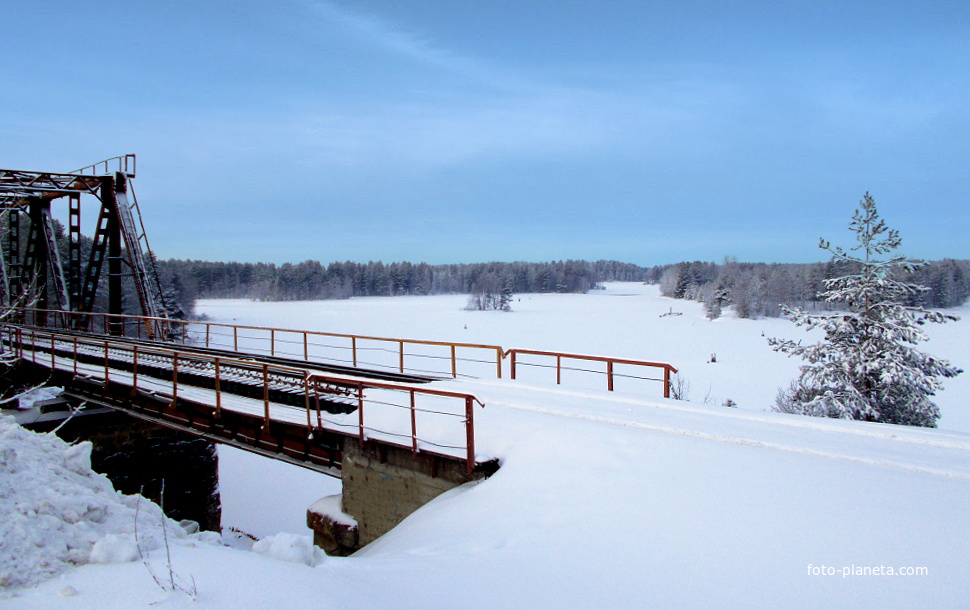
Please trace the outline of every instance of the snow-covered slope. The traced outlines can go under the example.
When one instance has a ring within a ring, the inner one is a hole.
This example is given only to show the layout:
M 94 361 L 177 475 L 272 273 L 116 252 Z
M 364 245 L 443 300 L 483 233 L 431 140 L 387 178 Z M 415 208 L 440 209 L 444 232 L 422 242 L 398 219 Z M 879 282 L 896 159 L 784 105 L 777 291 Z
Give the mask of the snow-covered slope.
M 457 384 L 484 399 L 488 408 L 476 411 L 479 453 L 502 458 L 503 467 L 489 480 L 447 492 L 408 518 L 403 524 L 352 558 L 320 558 L 298 552 L 301 543 L 287 535 L 277 541 L 275 557 L 299 560 L 291 564 L 249 552 L 192 542 L 172 546 L 175 572 L 195 579 L 199 599 L 160 590 L 140 562 L 85 565 L 0 602 L 19 608 L 145 607 L 160 600 L 165 607 L 218 608 L 319 607 L 494 608 L 761 607 L 966 608 L 970 557 L 964 534 L 970 527 L 970 435 L 958 430 L 925 430 L 766 413 L 757 396 L 772 397 L 791 362 L 769 351 L 759 332 L 782 333 L 784 321 L 705 320 L 680 302 L 664 301 L 651 294 L 623 297 L 624 287 L 613 287 L 613 295 L 548 295 L 561 317 L 544 310 L 544 297 L 522 297 L 514 314 L 463 312 L 461 299 L 434 298 L 284 305 L 274 319 L 269 304 L 253 304 L 248 324 L 311 325 L 328 318 L 331 330 L 397 334 L 395 325 L 413 324 L 412 337 L 445 338 L 470 331 L 468 340 L 669 360 L 694 379 L 736 399 L 741 409 L 728 409 L 713 401 L 678 402 L 631 392 L 616 393 L 543 383 L 487 380 Z M 312 479 L 292 479 L 267 466 L 278 486 L 242 503 L 263 503 L 258 515 L 240 507 L 233 517 L 268 526 L 267 505 L 301 514 L 308 504 L 287 508 L 287 487 L 313 487 Z M 242 496 L 233 487 L 257 480 L 262 461 L 242 461 L 234 455 L 223 464 L 239 471 L 223 474 L 224 499 L 231 504 Z M 243 316 L 242 304 L 210 302 L 203 305 L 212 318 Z M 967 394 L 950 386 L 941 398 L 945 416 L 958 408 Z M 927 348 L 961 363 L 945 339 Z M 949 326 L 953 346 L 966 339 L 964 322 Z M 615 318 L 646 309 L 640 330 L 633 317 L 621 325 Z M 577 337 L 616 339 L 594 349 Z M 658 316 L 671 307 L 685 309 L 684 316 Z M 68 586 L 78 594 L 66 601 L 58 597 Z M 622 311 L 603 311 L 603 303 L 615 303 Z M 716 350 L 716 364 L 705 360 Z
M 186 533 L 179 524 L 165 518 L 157 506 L 138 496 L 126 496 L 116 493 L 107 478 L 90 470 L 90 442 L 68 445 L 52 434 L 34 434 L 15 424 L 12 418 L 0 416 L 0 541 L 0 586 L 17 587 L 36 584 L 75 565 L 134 561 L 141 554 L 158 549 L 167 536 L 176 544 L 186 538 Z

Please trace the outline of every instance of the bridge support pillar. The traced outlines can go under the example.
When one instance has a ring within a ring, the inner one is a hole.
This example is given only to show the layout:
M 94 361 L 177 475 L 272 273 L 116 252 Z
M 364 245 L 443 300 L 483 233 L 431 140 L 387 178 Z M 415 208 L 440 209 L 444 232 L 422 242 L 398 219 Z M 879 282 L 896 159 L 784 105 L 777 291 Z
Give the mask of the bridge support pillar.
M 314 532 L 314 543 L 330 554 L 346 555 L 370 543 L 389 531 L 413 512 L 439 495 L 462 484 L 482 478 L 494 472 L 494 468 L 487 468 L 469 475 L 462 461 L 420 453 L 416 454 L 406 448 L 366 443 L 361 447 L 357 439 L 347 438 L 344 442 L 342 464 L 343 493 L 339 503 L 323 501 L 315 503 L 308 512 L 308 525 Z

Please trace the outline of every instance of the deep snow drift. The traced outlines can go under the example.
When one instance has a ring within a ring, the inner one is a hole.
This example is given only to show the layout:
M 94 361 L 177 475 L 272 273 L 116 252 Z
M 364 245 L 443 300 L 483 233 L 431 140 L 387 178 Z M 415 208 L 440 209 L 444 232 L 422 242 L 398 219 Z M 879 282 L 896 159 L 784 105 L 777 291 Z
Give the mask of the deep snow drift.
M 116 493 L 107 478 L 90 470 L 91 443 L 86 442 L 68 445 L 52 434 L 34 434 L 16 425 L 10 417 L 2 416 L 0 422 L 0 508 L 3 547 L 0 553 L 0 585 L 11 587 L 36 584 L 75 565 L 135 561 L 141 552 L 147 554 L 158 549 L 167 535 L 175 543 L 181 543 L 187 534 L 179 524 L 165 518 L 157 506 L 138 496 L 126 496 Z M 136 528 L 140 525 L 141 530 L 136 541 Z
M 140 561 L 89 565 L 70 569 L 33 588 L 7 588 L 5 603 L 18 608 L 84 608 L 165 606 L 199 608 L 304 606 L 449 608 L 722 607 L 965 607 L 970 579 L 970 551 L 963 535 L 970 527 L 970 434 L 944 422 L 966 421 L 964 375 L 949 383 L 939 402 L 945 416 L 938 431 L 766 413 L 776 388 L 793 375 L 798 364 L 770 351 L 760 334 L 798 333 L 785 320 L 705 320 L 696 304 L 659 299 L 651 287 L 615 286 L 591 295 L 523 295 L 511 314 L 461 311 L 463 297 L 396 298 L 301 304 L 206 302 L 202 308 L 215 320 L 437 339 L 463 340 L 671 361 L 692 383 L 694 401 L 680 403 L 637 390 L 612 393 L 545 380 L 450 382 L 482 397 L 488 406 L 476 413 L 479 454 L 502 458 L 503 467 L 489 480 L 450 491 L 418 511 L 392 532 L 351 558 L 322 558 L 308 553 L 295 532 L 265 541 L 260 548 L 278 559 L 185 537 L 171 547 L 174 572 L 197 583 L 198 599 L 160 589 Z M 269 529 L 272 511 L 304 513 L 308 502 L 287 506 L 288 489 L 315 487 L 313 472 L 294 478 L 256 458 L 229 458 L 221 451 L 225 502 L 250 494 L 230 516 L 243 529 Z M 967 321 L 943 327 L 926 349 L 966 368 Z M 28 483 L 22 482 L 1 497 L 2 522 Z M 719 406 L 728 396 L 739 404 L 738 410 Z M 685 315 L 659 317 L 672 307 Z M 318 498 L 332 492 L 321 482 Z

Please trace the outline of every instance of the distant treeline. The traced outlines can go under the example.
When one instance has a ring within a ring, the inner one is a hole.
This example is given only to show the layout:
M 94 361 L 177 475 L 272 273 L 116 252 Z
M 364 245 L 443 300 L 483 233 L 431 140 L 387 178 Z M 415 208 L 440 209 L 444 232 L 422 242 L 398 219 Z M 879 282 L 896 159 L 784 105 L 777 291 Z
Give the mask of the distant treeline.
M 248 298 L 271 301 L 338 299 L 365 296 L 468 294 L 479 291 L 525 293 L 582 293 L 594 288 L 599 281 L 649 281 L 651 269 L 614 261 L 561 261 L 541 263 L 524 262 L 434 265 L 423 263 L 398 262 L 387 264 L 380 262 L 336 262 L 324 265 L 316 261 L 280 265 L 260 263 L 216 262 L 171 259 L 158 262 L 162 283 L 171 288 L 184 309 L 190 311 L 196 298 Z
M 853 271 L 833 262 L 802 264 L 741 263 L 730 259 L 721 264 L 697 261 L 649 267 L 614 261 L 497 262 L 472 264 L 429 265 L 425 263 L 337 262 L 324 265 L 316 261 L 280 265 L 261 263 L 213 262 L 172 259 L 158 262 L 162 282 L 167 288 L 167 296 L 186 312 L 191 312 L 196 298 L 247 298 L 270 301 L 337 299 L 366 296 L 502 293 L 583 293 L 606 281 L 629 281 L 659 284 L 662 295 L 703 302 L 709 317 L 717 318 L 725 307 L 731 306 L 740 318 L 778 317 L 781 304 L 816 309 L 827 307 L 817 299 L 825 280 Z M 970 261 L 947 259 L 927 263 L 904 280 L 929 288 L 914 299 L 928 308 L 946 308 L 961 305 L 970 295 Z
M 661 293 L 669 297 L 693 300 L 704 303 L 707 314 L 712 319 L 718 317 L 724 307 L 731 306 L 739 317 L 746 318 L 780 316 L 780 304 L 811 309 L 828 308 L 818 299 L 826 279 L 847 275 L 856 271 L 840 263 L 784 264 L 745 263 L 728 260 L 722 265 L 706 262 L 683 262 L 664 268 L 659 279 Z M 929 289 L 914 296 L 911 304 L 934 308 L 948 308 L 963 304 L 970 295 L 970 261 L 945 259 L 926 263 L 915 271 L 897 279 L 921 285 Z

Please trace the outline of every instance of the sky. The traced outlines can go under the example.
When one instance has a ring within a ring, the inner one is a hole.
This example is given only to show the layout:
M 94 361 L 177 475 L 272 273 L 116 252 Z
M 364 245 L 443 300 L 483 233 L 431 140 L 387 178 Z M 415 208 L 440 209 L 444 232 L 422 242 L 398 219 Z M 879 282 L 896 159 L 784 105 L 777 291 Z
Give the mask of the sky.
M 575 0 L 346 0 L 29 2 L 9 0 L 3 6 L 4 85 L 0 88 L 0 168 L 65 172 L 115 155 L 138 154 L 138 173 L 134 185 L 152 247 L 159 257 L 253 262 L 406 261 L 436 263 L 613 259 L 650 266 L 687 260 L 793 262 L 827 260 L 818 238 L 851 247 L 850 216 L 866 192 L 871 192 L 886 223 L 902 233 L 902 253 L 915 258 L 970 258 L 970 4 L 963 0 L 775 2 Z

